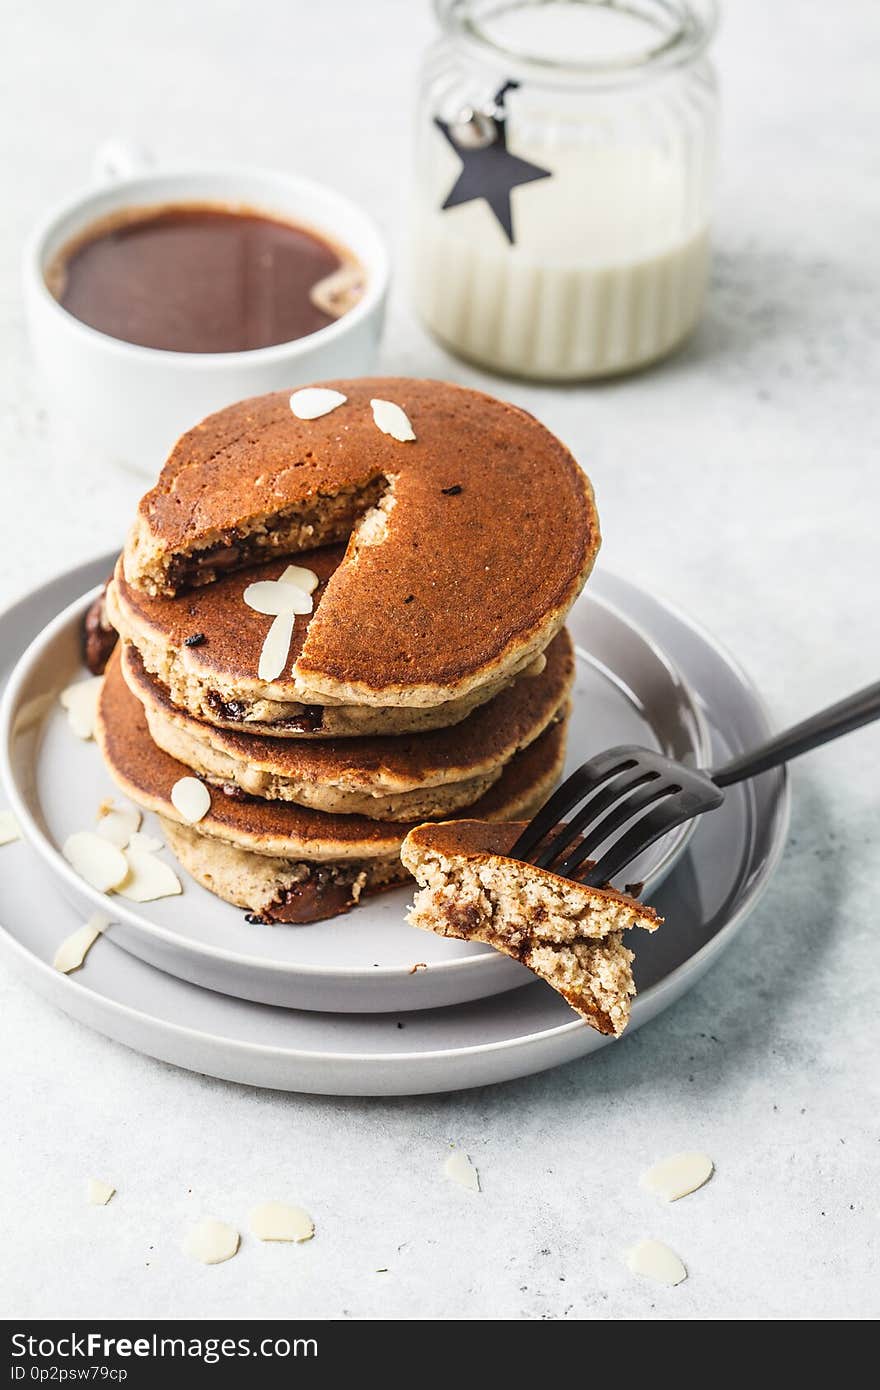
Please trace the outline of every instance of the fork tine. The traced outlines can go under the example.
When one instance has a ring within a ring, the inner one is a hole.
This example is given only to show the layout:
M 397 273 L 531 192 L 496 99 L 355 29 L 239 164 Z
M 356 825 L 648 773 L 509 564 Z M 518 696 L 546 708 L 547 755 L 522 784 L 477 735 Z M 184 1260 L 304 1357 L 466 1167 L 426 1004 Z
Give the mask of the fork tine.
M 511 858 L 527 859 L 539 843 L 557 824 L 568 811 L 605 780 L 636 765 L 631 749 L 617 747 L 600 754 L 584 763 L 566 779 L 530 822 L 509 852 Z
M 665 800 L 622 835 L 593 866 L 581 881 L 590 886 L 600 886 L 611 881 L 629 862 L 668 831 L 696 815 L 719 806 L 724 798 L 720 791 L 716 800 L 689 789 L 684 789 Z
M 619 773 L 607 779 L 592 789 L 585 804 L 578 814 L 566 820 L 560 827 L 559 833 L 545 847 L 540 854 L 533 856 L 532 861 L 537 867 L 548 868 L 565 853 L 566 847 L 576 842 L 583 829 L 619 800 L 647 782 L 655 780 L 660 774 L 650 769 L 644 770 L 636 768 L 636 775 L 632 776 L 633 769 L 628 769 L 629 781 L 626 773 Z
M 585 859 L 590 858 L 611 834 L 629 821 L 633 816 L 645 811 L 656 802 L 667 799 L 681 790 L 677 783 L 672 783 L 658 774 L 655 778 L 635 790 L 593 826 L 581 844 L 577 846 L 559 867 L 557 871 L 563 876 L 569 876 Z M 645 822 L 640 820 L 633 830 L 639 830 Z

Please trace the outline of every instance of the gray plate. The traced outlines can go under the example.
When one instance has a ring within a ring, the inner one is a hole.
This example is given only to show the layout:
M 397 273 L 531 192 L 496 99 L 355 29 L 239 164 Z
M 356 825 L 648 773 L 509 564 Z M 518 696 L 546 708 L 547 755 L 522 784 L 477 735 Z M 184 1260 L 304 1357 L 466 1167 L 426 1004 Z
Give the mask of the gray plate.
M 0 876 L 0 947 L 9 961 L 36 990 L 78 1019 L 133 1048 L 193 1070 L 254 1085 L 327 1094 L 415 1094 L 475 1086 L 533 1073 L 593 1051 L 608 1041 L 580 1022 L 554 993 L 541 984 L 468 1004 L 408 1014 L 405 1029 L 398 1029 L 395 1014 L 322 1014 L 267 1006 L 225 997 L 162 973 L 103 939 L 96 944 L 83 970 L 71 977 L 61 976 L 48 965 L 59 942 L 82 920 L 62 897 L 29 847 L 21 842 L 1 849 L 3 872 Z M 667 924 L 653 936 L 636 941 L 638 994 L 630 1028 L 642 1025 L 688 990 L 732 939 L 768 883 L 784 846 L 789 806 L 787 783 L 783 773 L 768 773 L 753 783 L 730 791 L 723 807 L 702 820 L 684 855 L 654 899 Z M 769 721 L 747 678 L 710 638 L 679 615 L 622 580 L 601 574 L 593 581 L 602 598 L 635 617 L 669 655 L 695 691 L 711 727 L 714 759 L 718 762 L 766 736 Z M 90 581 L 87 568 L 74 576 L 53 582 L 9 611 L 0 621 L 0 650 L 12 661 L 31 635 Z
M 80 666 L 80 624 L 90 595 L 76 600 L 37 631 L 10 678 L 0 715 L 0 765 L 10 802 L 28 840 L 79 911 L 88 916 L 97 909 L 113 917 L 112 940 L 154 966 L 197 985 L 261 1003 L 338 1013 L 420 1009 L 460 1004 L 535 982 L 533 976 L 516 962 L 484 946 L 413 931 L 404 918 L 413 892 L 409 887 L 367 899 L 354 913 L 308 926 L 263 928 L 247 923 L 244 912 L 226 904 L 182 873 L 184 894 L 142 905 L 100 895 L 76 876 L 57 849 L 71 833 L 93 826 L 98 805 L 115 790 L 94 743 L 84 743 L 72 735 L 56 695 L 66 684 L 87 674 Z M 645 743 L 679 759 L 699 764 L 709 759 L 708 733 L 691 691 L 657 645 L 627 614 L 595 592 L 581 597 L 568 621 L 579 653 L 569 736 L 568 771 L 600 749 L 624 743 Z M 650 895 L 682 853 L 694 828 L 689 824 L 672 831 L 627 868 L 624 881 L 642 881 Z M 95 573 L 107 573 L 112 561 L 110 557 L 95 563 Z M 145 828 L 161 835 L 159 823 L 148 816 Z M 416 961 L 428 967 L 413 972 Z

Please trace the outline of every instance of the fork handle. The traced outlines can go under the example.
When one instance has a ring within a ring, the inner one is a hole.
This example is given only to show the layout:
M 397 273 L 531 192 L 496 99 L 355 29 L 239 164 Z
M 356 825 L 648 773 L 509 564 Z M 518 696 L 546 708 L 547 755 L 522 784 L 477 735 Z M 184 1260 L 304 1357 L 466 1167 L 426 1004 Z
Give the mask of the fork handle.
M 827 742 L 837 738 L 880 717 L 880 682 L 869 686 L 781 733 L 757 748 L 736 758 L 710 774 L 717 787 L 725 787 L 750 778 L 784 763 Z

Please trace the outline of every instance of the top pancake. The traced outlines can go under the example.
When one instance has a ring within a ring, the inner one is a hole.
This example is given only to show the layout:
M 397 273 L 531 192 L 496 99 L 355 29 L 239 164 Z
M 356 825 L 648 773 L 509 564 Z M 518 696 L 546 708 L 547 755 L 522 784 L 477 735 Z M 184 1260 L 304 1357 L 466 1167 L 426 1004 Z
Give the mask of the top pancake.
M 132 588 L 163 593 L 214 580 L 219 572 L 349 537 L 345 558 L 329 580 L 292 669 L 306 700 L 434 706 L 522 668 L 555 634 L 592 568 L 600 539 L 590 484 L 567 449 L 528 413 L 477 392 L 444 383 L 391 378 L 327 383 L 347 397 L 346 403 L 313 422 L 294 417 L 287 392 L 253 398 L 210 417 L 178 441 L 155 487 L 143 499 L 124 554 L 125 579 Z M 369 402 L 374 398 L 391 400 L 406 412 L 417 439 L 401 443 L 376 427 Z

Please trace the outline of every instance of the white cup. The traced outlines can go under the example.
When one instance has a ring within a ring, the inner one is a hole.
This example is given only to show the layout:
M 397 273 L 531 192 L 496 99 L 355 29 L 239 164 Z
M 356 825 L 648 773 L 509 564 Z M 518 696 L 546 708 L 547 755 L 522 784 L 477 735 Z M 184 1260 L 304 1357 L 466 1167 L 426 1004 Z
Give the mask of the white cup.
M 342 195 L 296 175 L 237 166 L 208 166 L 194 170 L 150 170 L 147 159 L 129 147 L 113 143 L 98 151 L 95 186 L 51 214 L 31 237 L 24 254 L 24 297 L 32 348 L 48 388 L 51 422 L 67 456 L 90 470 L 114 463 L 155 477 L 177 437 L 209 413 L 248 396 L 329 378 L 364 375 L 371 369 L 381 333 L 389 278 L 388 258 L 382 238 L 370 217 Z M 46 286 L 46 270 L 61 250 L 93 223 L 124 209 L 196 202 L 238 205 L 276 215 L 319 232 L 353 252 L 365 270 L 365 294 L 353 308 L 328 326 L 292 342 L 242 352 L 186 353 L 148 348 L 113 338 L 81 322 L 61 306 Z

